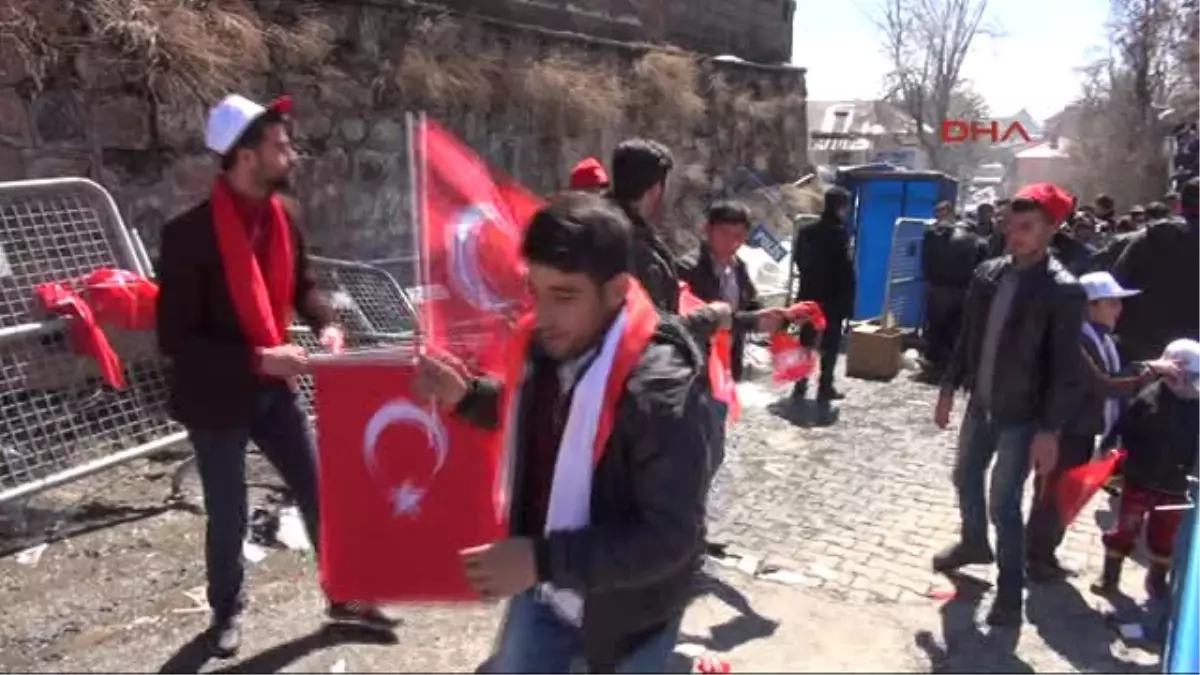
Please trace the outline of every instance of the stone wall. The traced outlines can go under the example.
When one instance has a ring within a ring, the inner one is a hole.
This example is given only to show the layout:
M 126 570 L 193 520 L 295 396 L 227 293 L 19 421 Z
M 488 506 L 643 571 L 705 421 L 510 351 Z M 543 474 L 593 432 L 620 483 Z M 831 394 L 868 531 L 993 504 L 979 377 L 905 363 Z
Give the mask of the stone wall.
M 792 22 L 796 0 L 444 0 L 444 4 L 463 10 L 515 22 L 624 41 L 670 44 L 680 48 L 710 55 L 731 54 L 752 62 L 772 64 L 789 62 L 792 49 Z
M 679 167 L 672 181 L 669 221 L 681 247 L 707 195 L 736 167 L 743 166 L 779 180 L 798 177 L 807 163 L 803 70 L 699 61 L 682 54 L 665 55 L 618 43 L 513 28 L 506 25 L 381 6 L 339 2 L 326 5 L 312 19 L 328 27 L 332 50 L 322 63 L 293 67 L 273 53 L 271 68 L 241 81 L 240 92 L 263 101 L 284 91 L 297 97 L 297 137 L 304 157 L 295 193 L 304 206 L 311 239 L 322 254 L 357 259 L 406 256 L 411 250 L 404 112 L 423 107 L 489 160 L 537 191 L 560 189 L 572 164 L 587 155 L 607 156 L 618 141 L 633 134 L 656 137 L 673 147 Z M 178 90 L 165 97 L 143 71 L 111 63 L 104 49 L 65 54 L 34 78 L 8 40 L 1 40 L 0 79 L 0 180 L 77 175 L 95 178 L 114 194 L 126 219 L 154 249 L 161 224 L 203 198 L 216 171 L 201 142 L 207 97 Z M 291 3 L 262 2 L 262 11 L 282 22 L 295 19 L 272 14 Z M 464 72 L 483 63 L 493 70 Z M 637 98 L 624 98 L 626 90 L 640 92 Z

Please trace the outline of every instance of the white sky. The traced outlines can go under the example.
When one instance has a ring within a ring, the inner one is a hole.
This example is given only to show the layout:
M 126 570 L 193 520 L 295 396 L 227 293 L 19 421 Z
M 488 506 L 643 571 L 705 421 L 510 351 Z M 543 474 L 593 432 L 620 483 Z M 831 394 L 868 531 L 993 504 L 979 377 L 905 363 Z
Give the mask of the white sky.
M 1076 69 L 1104 52 L 1107 0 L 990 0 L 985 21 L 1000 30 L 1000 38 L 977 38 L 964 65 L 965 75 L 988 102 L 994 115 L 1011 115 L 1023 107 L 1040 120 L 1056 113 L 1080 94 L 1080 77 Z M 793 64 L 807 68 L 808 97 L 813 100 L 873 99 L 880 94 L 883 77 L 890 68 L 881 37 L 871 17 L 878 14 L 879 0 L 798 0 L 794 24 Z

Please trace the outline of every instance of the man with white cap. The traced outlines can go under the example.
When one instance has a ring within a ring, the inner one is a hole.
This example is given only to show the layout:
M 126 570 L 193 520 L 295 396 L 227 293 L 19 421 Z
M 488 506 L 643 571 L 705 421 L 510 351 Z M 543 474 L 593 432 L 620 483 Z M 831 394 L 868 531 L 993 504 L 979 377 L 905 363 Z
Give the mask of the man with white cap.
M 1059 456 L 1053 471 L 1035 484 L 1035 491 L 1026 531 L 1026 573 L 1030 581 L 1043 583 L 1061 580 L 1070 574 L 1060 563 L 1055 551 L 1062 542 L 1065 531 L 1055 500 L 1054 487 L 1064 472 L 1088 462 L 1093 456 L 1097 437 L 1109 433 L 1118 418 L 1123 400 L 1132 396 L 1157 377 L 1178 377 L 1178 367 L 1169 360 L 1133 363 L 1123 366 L 1111 333 L 1121 313 L 1123 299 L 1137 294 L 1138 290 L 1124 289 L 1108 272 L 1093 272 L 1079 277 L 1079 283 L 1088 298 L 1081 335 L 1083 386 L 1074 413 L 1068 416 L 1059 441 Z
M 288 187 L 298 157 L 289 135 L 290 98 L 284 96 L 265 107 L 238 95 L 228 96 L 210 111 L 206 132 L 206 146 L 220 157 L 221 175 L 215 179 L 210 198 L 163 226 L 158 273 L 157 337 L 161 352 L 170 359 L 169 405 L 172 416 L 186 428 L 197 458 L 207 516 L 206 551 L 209 602 L 214 618 L 205 640 L 213 655 L 229 658 L 240 648 L 240 615 L 244 607 L 242 546 L 248 519 L 244 453 L 252 440 L 279 472 L 301 509 L 310 539 L 317 545 L 319 532 L 315 456 L 305 416 L 296 403 L 295 379 L 308 368 L 305 349 L 288 341 L 293 314 L 297 314 L 313 329 L 325 347 L 336 352 L 344 340 L 324 295 L 318 291 L 309 263 L 301 230 L 277 192 Z M 396 624 L 371 607 L 332 603 L 327 614 L 331 620 L 390 630 Z

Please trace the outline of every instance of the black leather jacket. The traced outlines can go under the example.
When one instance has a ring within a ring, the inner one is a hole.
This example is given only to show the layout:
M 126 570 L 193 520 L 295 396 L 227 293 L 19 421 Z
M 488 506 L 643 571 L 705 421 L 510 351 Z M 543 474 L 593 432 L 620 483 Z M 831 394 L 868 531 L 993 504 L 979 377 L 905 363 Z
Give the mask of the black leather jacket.
M 961 387 L 973 392 L 990 308 L 1000 280 L 1006 274 L 1022 274 L 1012 306 L 1002 330 L 989 407 L 992 417 L 1000 423 L 1031 422 L 1043 431 L 1062 431 L 1072 413 L 1076 411 L 1083 388 L 1080 354 L 1080 337 L 1086 298 L 1076 279 L 1051 255 L 1025 271 L 1015 268 L 1010 254 L 979 264 L 967 290 L 962 331 L 942 380 L 942 391 L 952 391 Z

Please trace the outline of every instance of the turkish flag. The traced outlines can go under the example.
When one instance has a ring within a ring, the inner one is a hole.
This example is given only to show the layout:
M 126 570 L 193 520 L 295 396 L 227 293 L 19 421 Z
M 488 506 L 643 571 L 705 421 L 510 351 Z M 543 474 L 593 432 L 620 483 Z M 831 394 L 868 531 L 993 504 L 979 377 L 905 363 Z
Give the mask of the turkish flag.
M 494 501 L 499 434 L 475 427 L 418 399 L 410 390 L 416 366 L 393 358 L 360 354 L 314 359 L 313 366 L 320 474 L 321 543 L 319 563 L 325 590 L 333 602 L 461 601 L 478 599 L 463 574 L 459 550 L 497 540 L 505 534 L 503 513 L 498 515 Z
M 1064 472 L 1053 487 L 1055 491 L 1055 502 L 1063 528 L 1068 527 L 1107 480 L 1111 477 L 1126 454 L 1126 450 L 1115 450 L 1098 459 Z
M 95 359 L 105 381 L 115 389 L 123 389 L 126 385 L 123 367 L 118 356 L 98 323 L 95 315 L 85 299 L 64 285 L 56 282 L 45 282 L 34 287 L 34 294 L 46 313 L 66 320 L 69 343 L 75 353 Z
M 421 304 L 421 321 L 427 343 L 459 357 L 477 369 L 496 374 L 504 373 L 503 356 L 506 352 L 501 339 L 509 335 L 513 323 L 529 305 L 525 266 L 520 255 L 521 238 L 530 219 L 543 202 L 511 179 L 492 171 L 476 154 L 434 121 L 423 120 L 418 128 L 424 209 L 420 237 L 424 284 L 431 292 Z
M 817 360 L 816 351 L 802 345 L 798 336 L 782 331 L 771 334 L 770 343 L 770 348 L 773 370 L 773 381 L 777 384 L 795 382 L 808 377 L 816 370 Z
M 159 288 L 155 283 L 130 271 L 107 268 L 101 268 L 92 272 L 84 279 L 83 298 L 91 308 L 97 321 L 101 324 L 127 330 L 154 330 L 155 324 L 156 302 Z
M 708 358 L 708 374 L 714 399 L 725 403 L 729 408 L 727 419 L 730 423 L 740 418 L 740 403 L 737 396 L 736 383 L 732 374 L 732 336 L 728 329 L 719 329 L 713 337 L 710 346 Z M 706 303 L 693 293 L 687 283 L 680 282 L 679 310 L 682 315 L 703 307 Z

